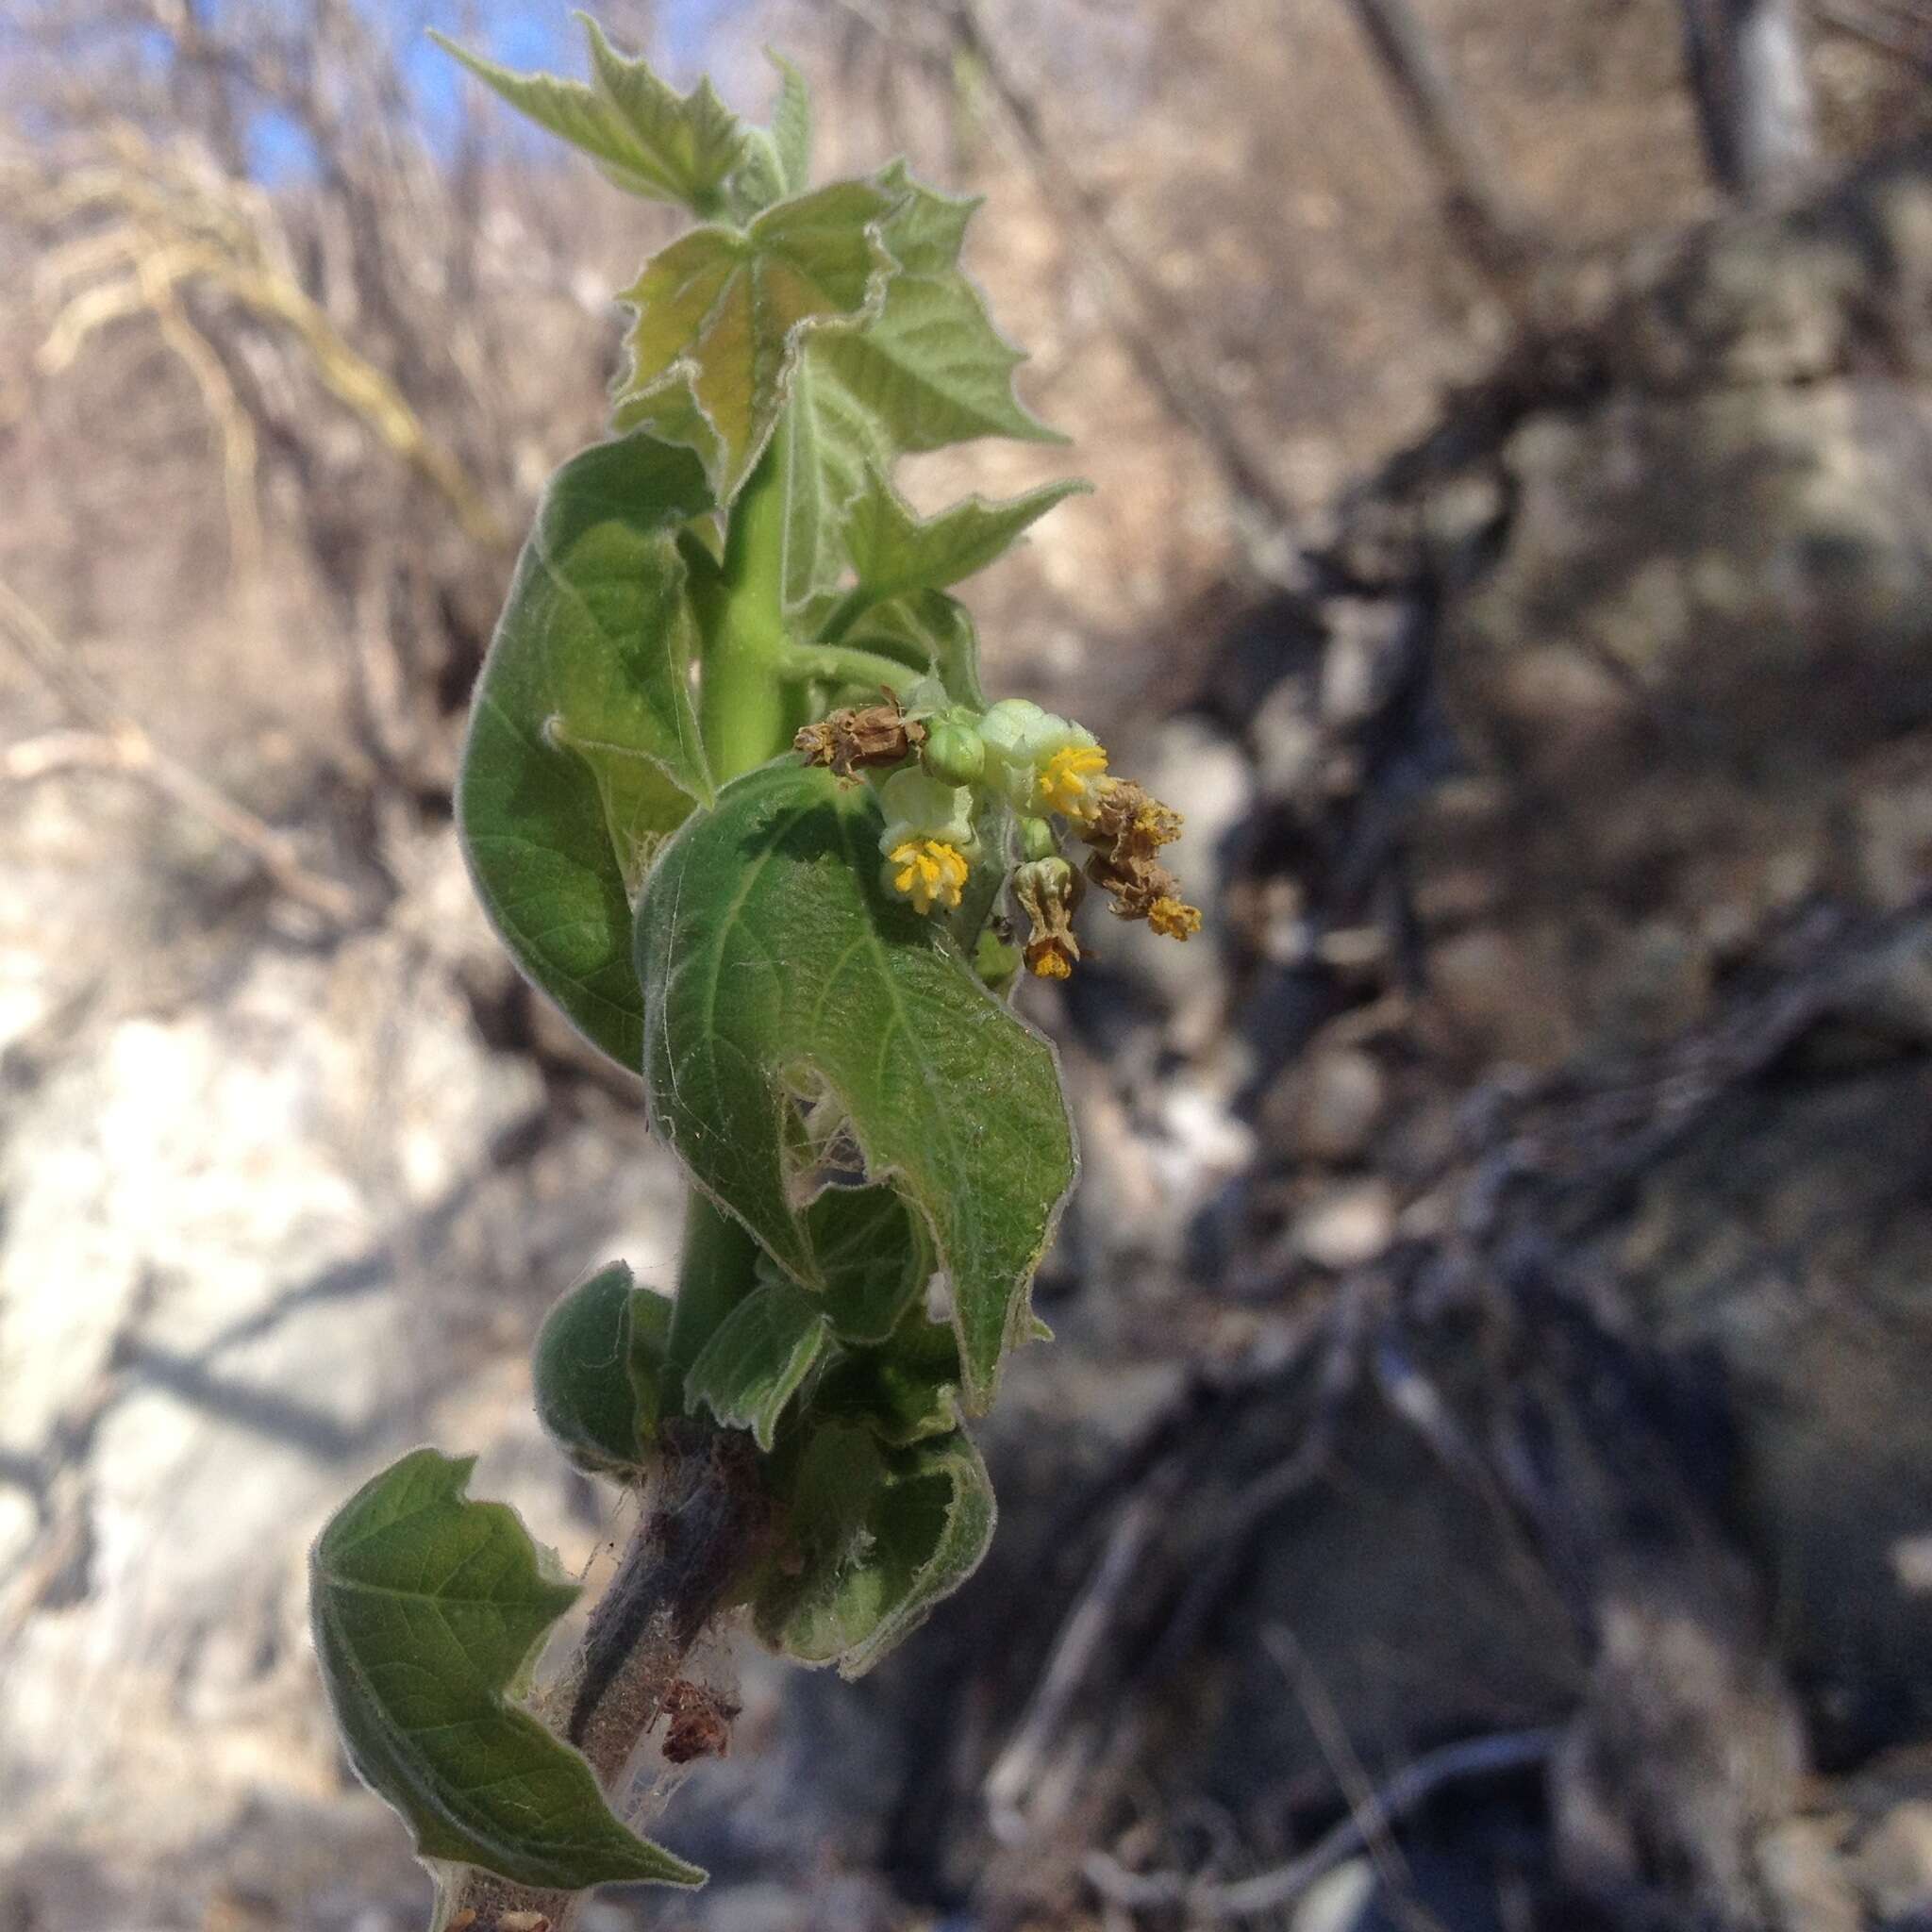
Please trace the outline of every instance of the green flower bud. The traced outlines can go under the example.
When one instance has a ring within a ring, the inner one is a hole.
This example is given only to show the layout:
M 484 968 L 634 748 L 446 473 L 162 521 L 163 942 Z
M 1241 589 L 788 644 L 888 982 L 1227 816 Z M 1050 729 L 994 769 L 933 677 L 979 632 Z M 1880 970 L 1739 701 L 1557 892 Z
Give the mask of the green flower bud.
M 942 718 L 932 724 L 921 756 L 928 773 L 949 785 L 971 785 L 981 776 L 986 765 L 986 746 L 978 732 L 970 725 Z
M 1028 861 L 1041 861 L 1058 857 L 1060 853 L 1059 840 L 1051 823 L 1043 818 L 1025 817 L 1019 820 L 1023 858 Z

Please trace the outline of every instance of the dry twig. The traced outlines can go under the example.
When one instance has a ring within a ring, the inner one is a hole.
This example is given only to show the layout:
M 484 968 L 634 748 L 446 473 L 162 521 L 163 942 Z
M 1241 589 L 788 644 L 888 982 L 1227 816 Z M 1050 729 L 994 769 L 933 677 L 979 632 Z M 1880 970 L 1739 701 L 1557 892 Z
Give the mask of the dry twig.
M 1750 201 L 1776 200 L 1801 184 L 1816 157 L 1815 114 L 1793 0 L 1682 0 L 1686 54 L 1707 159 L 1717 182 L 1734 194 Z
M 337 924 L 346 924 L 357 910 L 356 895 L 341 882 L 317 875 L 303 865 L 284 837 L 178 759 L 158 747 L 142 725 L 119 710 L 112 699 L 77 663 L 37 612 L 10 587 L 0 581 L 0 632 L 30 670 L 86 728 L 83 732 L 51 734 L 10 748 L 3 768 L 9 778 L 31 778 L 83 765 L 122 771 L 141 778 L 248 854 L 264 875 L 283 893 Z
M 1020 158 L 1075 234 L 1083 265 L 1091 268 L 1117 335 L 1141 376 L 1171 413 L 1199 440 L 1244 518 L 1257 556 L 1265 556 L 1296 523 L 1293 508 L 1236 425 L 1233 413 L 1196 368 L 1151 280 L 1116 239 L 1105 207 L 1064 158 L 1046 127 L 1035 98 L 1014 73 L 996 41 L 985 28 L 974 0 L 956 0 L 946 14 L 955 46 L 983 76 L 1012 131 Z M 860 0 L 841 0 L 848 11 L 891 38 L 897 28 Z
M 1319 1880 L 1450 1784 L 1514 1774 L 1541 1766 L 1554 1754 L 1562 1734 L 1557 1727 L 1537 1727 L 1464 1740 L 1424 1755 L 1396 1773 L 1305 1853 L 1284 1864 L 1233 1882 L 1198 1882 L 1183 1873 L 1134 1873 L 1107 1852 L 1089 1853 L 1082 1868 L 1090 1883 L 1109 1901 L 1134 1910 L 1182 1909 L 1193 1920 L 1228 1920 L 1282 1911 L 1295 1904 Z
M 1514 307 L 1518 278 L 1532 250 L 1532 240 L 1500 187 L 1498 173 L 1437 44 L 1405 0 L 1349 0 L 1366 39 L 1396 94 L 1441 185 L 1444 210 L 1448 223 L 1478 267 Z

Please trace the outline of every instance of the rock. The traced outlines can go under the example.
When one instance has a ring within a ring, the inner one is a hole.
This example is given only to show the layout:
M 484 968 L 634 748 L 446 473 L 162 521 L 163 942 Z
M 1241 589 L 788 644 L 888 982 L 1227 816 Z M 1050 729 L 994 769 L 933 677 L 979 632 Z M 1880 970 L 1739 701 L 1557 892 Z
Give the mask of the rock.
M 1292 1067 L 1264 1107 L 1264 1120 L 1270 1130 L 1280 1134 L 1294 1156 L 1301 1159 L 1340 1164 L 1355 1160 L 1367 1151 L 1385 1107 L 1387 1081 L 1374 1057 L 1355 1047 L 1316 1049 L 1303 1065 Z
M 1464 1062 L 1508 1061 L 1534 1068 L 1549 1067 L 1567 1058 L 1578 1045 L 1578 1033 L 1568 1005 L 1568 981 L 1551 936 L 1487 927 L 1448 938 L 1430 950 L 1427 961 L 1427 1001 L 1422 1023 L 1440 1052 Z
M 1850 1863 L 1853 1875 L 1875 1913 L 1887 1921 L 1932 1911 L 1932 1802 L 1920 1801 L 1898 1804 L 1864 1837 Z
M 530 1417 L 524 1356 L 542 1308 L 589 1265 L 614 1252 L 659 1268 L 675 1252 L 678 1195 L 668 1158 L 642 1152 L 635 1124 L 549 1125 L 537 1070 L 485 1048 L 454 979 L 468 898 L 439 908 L 435 876 L 463 878 L 448 832 L 415 856 L 425 888 L 417 908 L 441 937 L 400 921 L 319 952 L 238 945 L 190 1002 L 141 1011 L 140 946 L 89 1023 L 15 1042 L 39 1076 L 9 1096 L 0 1151 L 0 1622 L 9 1658 L 0 1681 L 0 1868 L 56 1845 L 84 1848 L 105 1887 L 137 1895 L 163 1860 L 181 1860 L 183 1895 L 218 1907 L 213 1888 L 275 1834 L 259 1799 L 302 1809 L 304 1842 L 328 1846 L 353 1817 L 375 1817 L 408 1878 L 402 1830 L 346 1784 L 307 1641 L 305 1552 L 323 1520 L 374 1468 L 425 1437 L 484 1452 L 475 1488 L 519 1504 L 536 1534 L 583 1563 L 595 1537 L 573 1513 L 571 1479 Z M 36 1896 L 32 1921 L 53 1932 L 95 1932 L 111 1919 L 65 1897 L 64 1882 Z M 521 1137 L 523 1159 L 497 1158 Z
M 1343 1271 L 1372 1262 L 1385 1253 L 1394 1234 L 1396 1210 L 1393 1191 L 1385 1180 L 1375 1178 L 1336 1186 L 1325 1191 L 1295 1219 L 1291 1243 L 1303 1257 L 1329 1270 Z

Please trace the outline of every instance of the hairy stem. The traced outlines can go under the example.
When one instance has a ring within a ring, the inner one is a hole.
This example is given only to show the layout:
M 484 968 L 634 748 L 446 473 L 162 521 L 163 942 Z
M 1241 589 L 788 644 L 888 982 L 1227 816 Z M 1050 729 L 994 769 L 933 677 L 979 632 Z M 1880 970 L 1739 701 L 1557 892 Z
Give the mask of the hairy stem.
M 788 649 L 779 662 L 783 675 L 791 679 L 817 678 L 831 683 L 849 684 L 874 689 L 883 686 L 902 694 L 916 682 L 921 674 L 914 668 L 888 655 L 863 648 L 839 645 L 796 645 Z
M 560 1675 L 541 1692 L 535 1713 L 582 1751 L 621 1816 L 641 1828 L 643 1806 L 627 1802 L 626 1774 L 696 1644 L 762 1546 L 768 1516 L 751 1443 L 743 1435 L 684 1423 L 669 1429 L 662 1462 L 614 1577 L 597 1604 L 582 1641 Z M 433 1932 L 568 1932 L 584 1894 L 533 1890 L 468 1867 L 443 1887 Z
M 627 1803 L 628 1770 L 697 1642 L 758 1557 L 767 1529 L 767 1511 L 753 1444 L 745 1435 L 689 1422 L 666 1424 L 661 1457 L 638 1524 L 573 1658 L 533 1707 L 547 1726 L 581 1750 L 621 1815 L 637 1827 L 650 1800 Z M 781 596 L 783 500 L 770 456 L 758 465 L 732 508 L 723 565 L 692 586 L 704 634 L 699 719 L 712 770 L 721 782 L 765 763 L 790 743 L 792 696 L 780 671 L 789 644 Z M 680 1374 L 715 1326 L 753 1284 L 754 1243 L 745 1232 L 694 1189 L 690 1198 L 669 1354 Z M 432 1932 L 569 1932 L 587 1895 L 531 1890 L 470 1867 L 443 1886 Z
M 704 632 L 700 723 L 712 770 L 721 782 L 767 761 L 784 749 L 790 738 L 790 695 L 777 671 L 789 641 L 782 606 L 783 497 L 778 474 L 769 453 L 759 462 L 732 507 L 723 565 L 713 578 L 694 584 L 693 592 Z

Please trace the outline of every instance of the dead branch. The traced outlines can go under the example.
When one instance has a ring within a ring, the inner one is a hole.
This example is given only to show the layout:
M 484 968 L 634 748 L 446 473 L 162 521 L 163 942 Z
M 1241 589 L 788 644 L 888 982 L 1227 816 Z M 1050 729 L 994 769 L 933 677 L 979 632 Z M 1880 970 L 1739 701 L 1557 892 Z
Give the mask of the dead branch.
M 112 161 L 76 172 L 29 202 L 29 212 L 48 221 L 104 207 L 122 218 L 113 228 L 87 238 L 84 249 L 53 258 L 49 273 L 56 283 L 77 278 L 35 358 L 44 374 L 59 374 L 71 365 L 88 340 L 113 322 L 146 311 L 154 313 L 170 346 L 187 362 L 222 430 L 228 459 L 231 515 L 242 493 L 252 520 L 253 433 L 214 349 L 186 318 L 177 292 L 187 283 L 208 285 L 291 335 L 325 388 L 446 499 L 471 541 L 498 551 L 509 542 L 504 524 L 456 454 L 437 439 L 394 382 L 351 343 L 282 263 L 279 237 L 263 230 L 271 216 L 258 191 L 161 155 L 131 125 L 122 124 L 108 130 Z
M 1905 9 L 1890 8 L 1866 0 L 1812 0 L 1813 12 L 1826 26 L 1851 36 L 1882 54 L 1910 67 L 1922 76 L 1932 77 L 1932 21 Z
M 1714 177 L 1729 193 L 1752 202 L 1776 201 L 1801 185 L 1816 158 L 1815 114 L 1793 0 L 1683 0 L 1683 24 L 1687 61 L 1707 162 Z
M 285 838 L 177 758 L 159 748 L 139 724 L 119 710 L 111 698 L 79 665 L 31 606 L 8 586 L 0 581 L 0 632 L 28 668 L 87 728 L 91 741 L 83 755 L 74 734 L 60 734 L 14 747 L 6 766 L 8 776 L 38 776 L 59 767 L 86 763 L 123 771 L 142 779 L 247 854 L 275 889 L 336 924 L 348 924 L 357 909 L 357 896 L 341 882 L 320 876 L 303 865 Z
M 1439 181 L 1446 222 L 1472 259 L 1514 308 L 1520 274 L 1538 246 L 1501 187 L 1498 172 L 1437 43 L 1405 0 L 1348 0 L 1352 9 Z
M 1557 1748 L 1562 1733 L 1555 1727 L 1538 1727 L 1459 1741 L 1417 1757 L 1379 1787 L 1306 1853 L 1289 1862 L 1235 1882 L 1199 1882 L 1181 1873 L 1134 1873 L 1107 1852 L 1091 1851 L 1082 1865 L 1087 1879 L 1107 1899 L 1132 1910 L 1184 1909 L 1191 1919 L 1228 1920 L 1282 1911 L 1293 1905 L 1323 1877 L 1450 1784 L 1507 1775 L 1545 1765 Z

